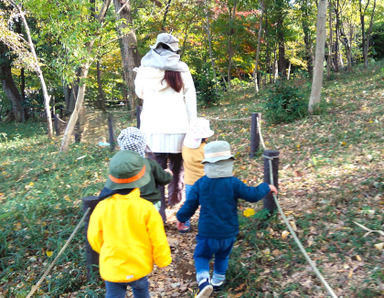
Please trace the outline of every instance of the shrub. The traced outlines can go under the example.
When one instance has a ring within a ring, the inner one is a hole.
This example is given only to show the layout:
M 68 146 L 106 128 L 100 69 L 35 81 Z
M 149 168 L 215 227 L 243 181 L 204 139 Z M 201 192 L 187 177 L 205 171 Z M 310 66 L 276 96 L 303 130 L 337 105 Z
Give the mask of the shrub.
M 273 123 L 290 122 L 305 117 L 307 114 L 309 88 L 304 85 L 296 86 L 291 82 L 281 80 L 276 82 L 274 86 L 269 90 L 267 92 L 265 97 L 263 97 L 261 102 L 265 118 L 268 122 Z
M 208 63 L 202 66 L 201 70 L 194 75 L 194 77 L 197 93 L 197 100 L 201 102 L 205 105 L 211 105 L 218 102 L 222 96 L 223 92 L 222 88 L 215 77 L 212 68 Z

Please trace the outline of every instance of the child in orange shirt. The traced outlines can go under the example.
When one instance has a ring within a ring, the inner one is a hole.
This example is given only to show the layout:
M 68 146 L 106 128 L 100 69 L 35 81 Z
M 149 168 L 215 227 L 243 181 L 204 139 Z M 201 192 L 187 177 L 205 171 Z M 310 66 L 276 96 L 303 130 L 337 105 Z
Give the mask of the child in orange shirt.
M 182 152 L 184 171 L 185 195 L 186 200 L 188 200 L 188 195 L 191 188 L 194 183 L 200 178 L 205 175 L 204 170 L 204 166 L 201 162 L 203 161 L 204 157 L 204 149 L 207 139 L 213 135 L 214 131 L 210 129 L 210 125 L 209 120 L 202 118 L 198 118 L 191 124 L 190 128 L 185 137 Z M 190 220 L 184 223 L 178 223 L 177 229 L 180 233 L 184 233 L 189 232 L 190 228 Z

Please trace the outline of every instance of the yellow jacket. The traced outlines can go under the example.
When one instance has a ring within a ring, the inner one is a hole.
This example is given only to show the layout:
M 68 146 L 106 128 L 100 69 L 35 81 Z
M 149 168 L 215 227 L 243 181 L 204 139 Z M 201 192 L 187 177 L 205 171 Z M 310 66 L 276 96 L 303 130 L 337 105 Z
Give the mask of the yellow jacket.
M 161 216 L 152 203 L 141 198 L 139 189 L 137 188 L 126 195 L 115 194 L 108 198 L 98 203 L 90 218 L 87 236 L 89 243 L 94 250 L 99 253 L 99 268 L 101 277 L 105 280 L 112 282 L 129 282 L 137 280 L 149 274 L 153 268 L 153 263 L 160 267 L 164 267 L 170 264 L 172 260 L 170 249 L 167 240 Z

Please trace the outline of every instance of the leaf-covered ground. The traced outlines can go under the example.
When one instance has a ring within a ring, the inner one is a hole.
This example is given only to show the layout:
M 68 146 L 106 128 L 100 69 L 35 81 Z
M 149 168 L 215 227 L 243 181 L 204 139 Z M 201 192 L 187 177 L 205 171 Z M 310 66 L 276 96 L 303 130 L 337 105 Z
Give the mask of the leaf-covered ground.
M 373 230 L 384 231 L 383 207 L 384 203 L 384 78 L 379 64 L 366 70 L 357 68 L 353 73 L 343 74 L 325 82 L 324 97 L 327 106 L 322 113 L 289 124 L 269 125 L 265 120 L 262 124 L 262 131 L 267 148 L 280 150 L 279 179 L 279 202 L 310 256 L 338 296 L 349 297 L 384 297 L 384 237 L 378 232 L 369 233 L 356 223 Z M 98 193 L 104 183 L 108 161 L 112 155 L 107 148 L 101 148 L 96 145 L 104 137 L 88 128 L 94 143 L 73 145 L 69 154 L 63 156 L 57 152 L 59 137 L 48 144 L 43 134 L 43 124 L 14 125 L 1 124 L 0 161 L 0 297 L 25 297 L 64 244 L 81 217 L 81 197 Z M 241 232 L 233 252 L 227 276 L 229 281 L 217 297 L 325 297 L 327 292 L 304 259 L 280 217 L 276 215 L 266 222 L 261 214 L 262 203 L 252 204 L 242 203 L 240 207 Z M 235 175 L 254 186 L 263 181 L 263 159 L 260 153 L 254 158 L 249 158 L 250 118 L 246 120 L 252 112 L 260 112 L 258 101 L 251 88 L 247 90 L 235 90 L 216 106 L 199 110 L 199 114 L 210 119 L 215 134 L 210 140 L 228 140 L 236 157 Z M 175 207 L 168 210 L 169 219 L 166 228 L 174 262 L 166 269 L 155 269 L 150 278 L 152 297 L 192 297 L 196 286 L 194 278 L 193 253 L 197 215 L 192 218 L 192 232 L 184 235 L 178 233 L 175 227 Z M 82 230 L 76 237 L 43 283 L 36 296 L 43 297 L 103 297 L 104 289 L 100 282 L 88 283 L 84 266 L 84 235 Z M 116 113 L 115 122 L 120 127 L 126 126 L 127 122 Z M 256 215 L 248 217 L 242 215 L 246 208 L 255 208 Z

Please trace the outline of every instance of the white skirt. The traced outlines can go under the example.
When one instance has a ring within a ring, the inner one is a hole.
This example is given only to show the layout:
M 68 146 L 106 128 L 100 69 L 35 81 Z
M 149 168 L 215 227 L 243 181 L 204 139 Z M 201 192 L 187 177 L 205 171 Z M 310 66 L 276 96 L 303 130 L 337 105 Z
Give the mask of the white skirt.
M 144 133 L 147 145 L 153 153 L 181 153 L 185 134 L 148 134 Z

